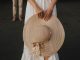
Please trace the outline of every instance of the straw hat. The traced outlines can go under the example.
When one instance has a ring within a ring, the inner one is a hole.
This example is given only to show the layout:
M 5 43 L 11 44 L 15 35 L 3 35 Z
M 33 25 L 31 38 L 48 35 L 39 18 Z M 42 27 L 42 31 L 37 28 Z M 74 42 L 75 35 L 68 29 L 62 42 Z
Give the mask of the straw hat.
M 30 17 L 28 21 L 24 26 L 23 32 L 23 36 L 24 44 L 28 47 L 30 52 L 32 52 L 33 55 L 33 53 L 43 56 L 51 56 L 51 55 L 56 53 L 61 47 L 64 41 L 65 35 L 65 33 L 62 25 L 57 17 L 53 16 L 49 19 L 51 20 L 46 21 L 42 19 L 38 18 L 38 16 L 36 15 L 32 15 L 34 16 Z

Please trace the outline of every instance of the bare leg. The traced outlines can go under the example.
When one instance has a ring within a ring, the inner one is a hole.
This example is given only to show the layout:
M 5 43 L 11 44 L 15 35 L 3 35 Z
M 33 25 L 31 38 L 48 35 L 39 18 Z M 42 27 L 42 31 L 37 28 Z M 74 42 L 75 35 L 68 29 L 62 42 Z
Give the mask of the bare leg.
M 13 20 L 14 22 L 16 18 L 16 14 L 17 4 L 17 0 L 12 0 L 13 4 Z
M 22 12 L 23 6 L 23 0 L 18 0 L 18 5 L 19 3 L 18 7 L 19 5 L 19 20 L 22 21 L 23 19 L 23 10 Z

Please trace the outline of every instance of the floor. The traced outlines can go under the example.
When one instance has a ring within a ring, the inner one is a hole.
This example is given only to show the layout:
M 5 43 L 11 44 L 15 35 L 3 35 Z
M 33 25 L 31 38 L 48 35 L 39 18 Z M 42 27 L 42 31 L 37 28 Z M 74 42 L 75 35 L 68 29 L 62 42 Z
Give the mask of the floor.
M 6 1 L 8 2 L 0 2 L 0 60 L 20 60 L 23 50 L 23 43 L 22 34 L 24 23 L 19 21 L 18 18 L 16 22 L 12 22 L 12 4 L 11 6 L 12 2 L 10 1 Z M 80 60 L 79 53 L 80 55 L 80 9 L 79 5 L 80 7 L 80 2 L 58 2 L 57 5 L 58 18 L 59 18 L 64 27 L 65 31 L 66 34 L 64 43 L 62 47 L 59 51 L 58 54 L 59 52 L 59 56 L 60 60 Z M 23 12 L 25 16 L 25 11 L 26 1 L 24 1 L 24 5 L 23 8 L 24 6 L 24 10 Z

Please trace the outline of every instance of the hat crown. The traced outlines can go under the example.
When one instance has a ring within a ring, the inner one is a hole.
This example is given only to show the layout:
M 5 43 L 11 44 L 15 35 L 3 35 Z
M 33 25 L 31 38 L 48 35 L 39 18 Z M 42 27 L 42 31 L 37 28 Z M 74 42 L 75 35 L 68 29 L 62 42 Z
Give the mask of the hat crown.
M 33 27 L 30 33 L 30 39 L 31 43 L 42 42 L 48 41 L 50 39 L 51 33 L 51 32 L 48 26 L 44 25 L 40 25 L 40 26 Z

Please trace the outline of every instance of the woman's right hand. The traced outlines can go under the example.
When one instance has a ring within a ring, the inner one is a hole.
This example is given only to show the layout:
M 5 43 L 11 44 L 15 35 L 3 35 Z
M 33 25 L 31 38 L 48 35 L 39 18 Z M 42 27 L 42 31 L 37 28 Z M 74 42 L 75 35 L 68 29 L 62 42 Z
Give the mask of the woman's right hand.
M 42 11 L 38 13 L 38 17 L 42 19 L 44 16 L 44 11 Z
M 43 9 L 39 7 L 36 11 L 36 12 L 38 16 L 38 17 L 42 19 L 44 16 L 44 10 Z
M 44 14 L 44 13 L 43 9 L 39 6 L 35 0 L 28 0 L 29 2 L 35 10 L 36 11 L 36 15 L 37 13 L 39 18 L 43 18 Z
M 44 10 L 39 6 L 35 0 L 28 0 L 29 2 L 35 10 L 37 12 L 35 13 L 39 15 L 38 16 L 39 18 L 43 18 L 44 14 Z

